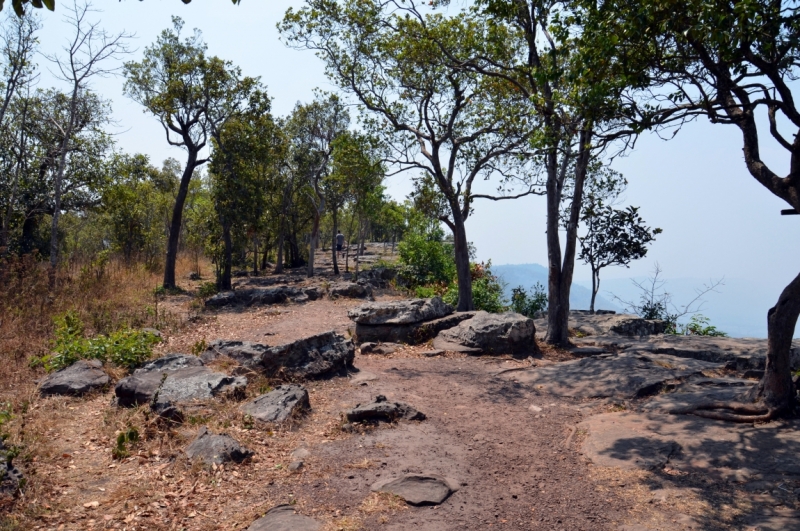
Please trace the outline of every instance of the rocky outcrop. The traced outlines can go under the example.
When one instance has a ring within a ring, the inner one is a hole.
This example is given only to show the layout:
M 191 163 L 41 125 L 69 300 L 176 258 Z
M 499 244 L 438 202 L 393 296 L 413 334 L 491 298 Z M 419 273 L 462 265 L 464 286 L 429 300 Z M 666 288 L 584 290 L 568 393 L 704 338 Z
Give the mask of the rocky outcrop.
M 294 379 L 320 378 L 338 374 L 346 374 L 347 368 L 352 365 L 355 353 L 355 347 L 351 341 L 332 331 L 301 339 L 288 344 L 271 347 L 257 343 L 221 340 L 213 341 L 201 356 L 204 361 L 209 361 L 224 355 L 232 358 L 242 365 L 261 372 L 268 377 L 283 377 Z
M 346 419 L 350 422 L 394 422 L 401 419 L 408 420 L 426 420 L 426 415 L 420 412 L 411 406 L 401 402 L 390 402 L 384 395 L 378 395 L 372 403 L 364 404 L 358 404 L 353 408 L 345 412 Z
M 361 354 L 369 355 L 370 354 L 387 355 L 392 354 L 402 347 L 401 345 L 394 343 L 375 343 L 367 342 L 360 345 L 360 350 Z
M 188 355 L 172 354 L 154 361 L 137 370 L 131 375 L 119 381 L 115 389 L 118 405 L 127 407 L 150 403 L 154 410 L 160 413 L 182 404 L 211 399 L 218 396 L 241 393 L 247 385 L 246 378 L 239 376 L 231 376 L 211 370 L 197 357 Z
M 295 506 L 291 505 L 279 505 L 271 509 L 261 518 L 255 521 L 248 527 L 247 531 L 319 531 L 322 527 L 320 523 L 313 519 L 295 512 Z
M 434 348 L 438 349 L 478 354 L 486 353 L 501 354 L 539 353 L 535 338 L 535 326 L 533 320 L 516 313 L 510 312 L 495 314 L 479 311 L 470 319 L 463 321 L 456 326 L 442 331 L 437 335 L 434 341 Z
M 373 297 L 372 287 L 368 284 L 362 284 L 350 282 L 339 282 L 331 284 L 328 290 L 329 297 L 332 299 L 341 298 L 372 299 Z
M 453 313 L 453 307 L 445 303 L 438 296 L 428 299 L 417 299 L 380 302 L 365 304 L 348 311 L 348 317 L 357 324 L 366 325 L 402 325 L 418 323 L 440 318 Z
M 366 304 L 348 311 L 348 315 L 356 324 L 356 337 L 361 342 L 388 342 L 415 344 L 423 343 L 433 338 L 442 330 L 454 327 L 461 322 L 474 316 L 474 312 L 453 312 L 453 308 L 437 297 L 429 299 L 415 299 Z
M 310 408 L 308 391 L 301 385 L 282 385 L 270 392 L 260 396 L 253 400 L 242 405 L 240 409 L 244 414 L 249 415 L 256 420 L 267 423 L 281 423 L 299 416 Z
M 317 287 L 297 287 L 284 285 L 268 288 L 247 288 L 222 292 L 215 295 L 206 300 L 205 305 L 209 308 L 220 308 L 233 305 L 253 306 L 262 305 L 269 305 L 293 301 L 304 302 L 308 300 L 315 300 L 321 297 L 322 291 Z
M 39 392 L 42 396 L 59 395 L 81 396 L 92 391 L 104 389 L 109 383 L 109 377 L 102 369 L 102 363 L 98 360 L 79 360 L 70 366 L 48 375 L 42 382 L 39 388 Z
M 459 489 L 456 482 L 436 475 L 410 474 L 396 479 L 382 480 L 372 485 L 371 490 L 377 492 L 389 492 L 405 500 L 408 504 L 417 506 L 424 505 L 438 505 L 442 503 L 454 492 Z
M 390 282 L 397 277 L 397 270 L 390 267 L 376 267 L 361 271 L 358 275 L 358 282 L 364 284 L 368 284 L 374 288 L 379 289 L 384 289 L 389 287 Z
M 612 312 L 599 312 L 594 314 L 584 311 L 571 311 L 569 318 L 569 328 L 573 330 L 582 336 L 613 336 L 644 337 L 662 334 L 666 331 L 666 321 L 660 320 L 646 320 L 636 315 L 624 314 L 616 314 Z M 542 315 L 542 319 L 537 318 L 535 324 L 540 334 L 547 331 L 547 320 Z
M 233 438 L 225 434 L 214 434 L 204 427 L 199 430 L 197 437 L 186 449 L 186 454 L 191 459 L 198 459 L 209 465 L 214 464 L 221 464 L 229 462 L 234 462 L 239 463 L 253 456 L 252 451 L 242 446 Z
M 18 469 L 13 466 L 11 454 L 4 444 L 2 438 L 0 438 L 0 508 L 12 502 L 18 491 L 23 477 L 22 473 Z

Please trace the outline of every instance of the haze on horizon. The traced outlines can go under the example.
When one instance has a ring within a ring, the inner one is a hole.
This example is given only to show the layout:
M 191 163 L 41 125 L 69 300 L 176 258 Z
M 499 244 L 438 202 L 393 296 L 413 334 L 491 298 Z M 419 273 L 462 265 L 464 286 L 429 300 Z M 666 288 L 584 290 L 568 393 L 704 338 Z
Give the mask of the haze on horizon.
M 760 186 L 745 170 L 738 130 L 700 120 L 687 126 L 674 138 L 666 142 L 651 134 L 641 137 L 633 151 L 612 165 L 630 181 L 624 203 L 639 206 L 647 224 L 664 229 L 645 259 L 632 264 L 631 268 L 607 268 L 602 275 L 606 280 L 648 276 L 657 261 L 668 279 L 698 279 L 698 283 L 723 277 L 731 281 L 723 289 L 728 305 L 742 305 L 749 315 L 761 315 L 765 335 L 767 310 L 800 267 L 800 216 L 779 216 L 786 205 Z M 335 90 L 324 76 L 323 65 L 312 53 L 293 50 L 281 43 L 275 26 L 288 8 L 302 5 L 302 1 L 274 0 L 268 3 L 247 0 L 238 6 L 214 0 L 195 0 L 187 6 L 176 0 L 131 1 L 96 3 L 103 26 L 111 32 L 125 29 L 138 35 L 132 46 L 138 49 L 129 59 L 137 59 L 162 30 L 170 26 L 173 14 L 185 19 L 185 31 L 200 27 L 210 54 L 234 61 L 246 75 L 260 76 L 272 96 L 274 114 L 285 117 L 298 101 L 310 102 L 313 89 Z M 479 260 L 492 260 L 494 264 L 546 263 L 544 197 L 527 197 L 516 201 L 480 202 L 467 223 L 467 236 L 476 246 Z M 155 164 L 170 156 L 183 160 L 183 151 L 167 146 L 161 126 L 138 105 L 122 95 L 122 79 L 113 77 L 95 82 L 94 90 L 111 101 L 118 124 L 117 148 L 129 153 L 146 153 Z M 54 14 L 42 10 L 41 53 L 56 53 L 69 34 L 59 9 Z M 388 179 L 388 192 L 400 201 L 411 191 L 407 173 Z M 42 57 L 40 87 L 59 86 L 49 73 Z M 579 263 L 576 268 L 576 282 L 589 280 L 589 269 Z M 767 142 L 762 148 L 767 162 L 778 152 Z M 781 155 L 775 168 L 785 169 L 788 159 Z

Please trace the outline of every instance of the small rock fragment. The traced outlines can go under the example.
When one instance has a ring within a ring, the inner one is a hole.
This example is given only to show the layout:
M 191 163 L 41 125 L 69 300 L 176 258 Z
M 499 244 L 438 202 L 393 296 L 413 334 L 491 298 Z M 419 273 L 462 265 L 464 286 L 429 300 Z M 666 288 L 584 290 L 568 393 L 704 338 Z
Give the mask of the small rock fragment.
M 293 506 L 288 504 L 274 507 L 267 512 L 265 516 L 255 521 L 248 527 L 247 531 L 317 531 L 321 528 L 321 524 L 312 518 L 296 513 Z
M 348 410 L 345 414 L 348 422 L 377 421 L 393 422 L 400 419 L 411 420 L 425 420 L 426 416 L 411 406 L 405 403 L 388 401 L 386 397 L 382 395 L 378 395 L 373 403 L 365 404 L 357 404 L 355 408 Z
M 402 498 L 411 505 L 437 505 L 442 503 L 454 492 L 458 489 L 457 483 L 439 476 L 432 475 L 410 474 L 397 479 L 379 481 L 372 486 L 371 490 L 379 492 L 389 492 Z
M 242 446 L 233 438 L 225 434 L 213 434 L 205 427 L 200 429 L 195 440 L 187 447 L 186 452 L 187 456 L 191 459 L 200 459 L 207 464 L 221 464 L 227 462 L 234 462 L 239 463 L 252 456 L 254 452 Z
M 301 385 L 292 384 L 279 386 L 271 392 L 262 395 L 240 407 L 242 412 L 251 416 L 255 419 L 267 423 L 281 423 L 298 416 L 310 409 L 309 396 L 307 390 Z

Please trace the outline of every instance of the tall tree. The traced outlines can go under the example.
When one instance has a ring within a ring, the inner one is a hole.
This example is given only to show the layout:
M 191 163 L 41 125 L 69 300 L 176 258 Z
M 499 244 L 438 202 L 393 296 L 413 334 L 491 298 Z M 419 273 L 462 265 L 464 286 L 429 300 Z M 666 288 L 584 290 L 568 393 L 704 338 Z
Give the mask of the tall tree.
M 70 85 L 70 101 L 67 119 L 64 123 L 52 122 L 52 126 L 58 129 L 61 139 L 60 154 L 53 183 L 54 208 L 52 218 L 50 241 L 50 286 L 54 286 L 58 255 L 58 225 L 61 213 L 62 187 L 66 167 L 67 153 L 80 119 L 79 106 L 82 94 L 88 90 L 90 81 L 97 76 L 102 77 L 112 74 L 118 69 L 114 66 L 108 66 L 110 62 L 129 52 L 126 41 L 132 36 L 124 32 L 113 34 L 107 32 L 100 27 L 98 22 L 92 22 L 87 19 L 91 12 L 95 12 L 90 3 L 75 1 L 72 6 L 67 8 L 66 23 L 71 26 L 74 35 L 63 49 L 64 56 L 53 55 L 47 58 L 56 66 L 56 76 Z
M 633 121 L 638 128 L 678 128 L 695 117 L 705 116 L 713 123 L 735 126 L 741 134 L 745 167 L 754 179 L 772 194 L 800 213 L 800 114 L 793 89 L 800 62 L 800 7 L 795 0 L 706 0 L 639 2 L 613 0 L 599 4 L 583 2 L 584 43 L 586 68 L 603 63 L 614 65 L 616 76 L 638 77 L 640 91 L 632 93 L 632 100 L 644 102 Z M 746 422 L 768 419 L 792 410 L 796 393 L 792 379 L 790 361 L 791 344 L 800 311 L 800 278 L 799 274 L 781 293 L 776 304 L 767 312 L 768 332 L 767 360 L 763 378 L 750 397 L 756 404 L 712 404 L 696 410 L 696 414 Z M 770 139 L 788 158 L 788 173 L 782 174 L 763 158 L 761 148 Z
M 385 141 L 388 150 L 387 163 L 401 170 L 421 170 L 430 175 L 447 201 L 449 212 L 441 218 L 454 234 L 459 292 L 458 309 L 464 311 L 473 309 L 468 243 L 465 223 L 477 198 L 503 199 L 535 192 L 528 182 L 530 172 L 524 152 L 533 133 L 525 107 L 513 116 L 499 110 L 509 103 L 509 85 L 501 80 L 485 82 L 483 78 L 450 63 L 442 52 L 442 47 L 467 56 L 483 42 L 485 28 L 471 23 L 465 16 L 446 17 L 418 12 L 414 2 L 380 2 L 376 0 L 308 0 L 304 9 L 288 11 L 279 29 L 290 44 L 298 48 L 316 50 L 326 63 L 328 76 L 343 90 L 357 98 L 367 112 L 366 127 Z M 479 193 L 472 188 L 478 175 L 485 178 L 496 177 L 506 183 L 522 184 L 524 191 L 516 195 Z
M 195 30 L 191 36 L 181 39 L 183 21 L 178 17 L 172 17 L 173 28 L 162 31 L 154 44 L 145 49 L 144 58 L 139 62 L 125 63 L 126 82 L 124 88 L 125 94 L 142 105 L 158 119 L 165 131 L 168 144 L 186 149 L 187 157 L 173 211 L 167 247 L 163 286 L 170 289 L 176 288 L 175 271 L 184 205 L 192 176 L 196 168 L 206 163 L 209 158 L 201 158 L 200 154 L 207 146 L 210 136 L 224 125 L 229 118 L 239 112 L 241 106 L 247 99 L 249 91 L 242 87 L 252 86 L 254 79 L 241 77 L 241 72 L 228 61 L 206 56 L 206 46 L 199 31 Z

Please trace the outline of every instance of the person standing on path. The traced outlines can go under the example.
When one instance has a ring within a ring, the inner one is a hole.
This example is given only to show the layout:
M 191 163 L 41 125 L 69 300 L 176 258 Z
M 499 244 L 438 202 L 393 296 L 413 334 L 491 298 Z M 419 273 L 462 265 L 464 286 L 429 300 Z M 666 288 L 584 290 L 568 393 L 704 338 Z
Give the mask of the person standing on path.
M 344 243 L 345 238 L 341 231 L 337 231 L 336 240 L 336 242 L 337 252 L 341 253 L 342 257 L 344 257 L 343 249 Z

